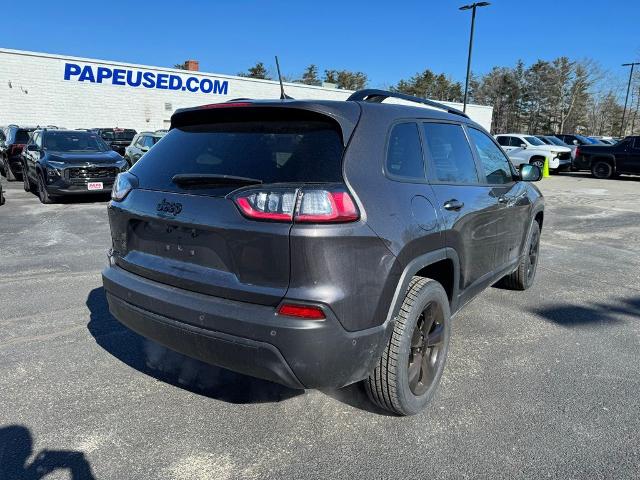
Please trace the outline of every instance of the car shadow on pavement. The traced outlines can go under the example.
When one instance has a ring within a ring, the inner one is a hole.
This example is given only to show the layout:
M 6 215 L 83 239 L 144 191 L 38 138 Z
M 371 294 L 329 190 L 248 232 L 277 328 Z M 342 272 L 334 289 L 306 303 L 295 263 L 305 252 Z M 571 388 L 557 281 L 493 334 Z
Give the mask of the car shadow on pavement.
M 304 394 L 304 390 L 291 389 L 281 385 L 264 380 L 244 375 L 211 365 L 178 353 L 139 335 L 121 324 L 110 314 L 104 290 L 101 286 L 89 292 L 86 304 L 90 311 L 90 321 L 86 327 L 99 345 L 121 361 L 141 372 L 162 381 L 197 394 L 234 404 L 264 403 L 277 402 Z
M 564 304 L 539 307 L 530 310 L 531 312 L 561 326 L 568 327 L 593 326 L 616 324 L 624 321 L 622 317 L 631 317 L 635 319 L 640 319 L 640 296 L 635 297 L 622 298 L 610 304 L 602 302 L 591 303 L 585 302 L 578 305 Z
M 55 471 L 67 471 L 69 479 L 76 480 L 90 480 L 95 478 L 88 461 L 82 452 L 70 450 L 42 450 L 29 462 L 29 458 L 33 455 L 33 438 L 28 428 L 22 425 L 0 426 L 0 479 L 23 480 L 35 480 L 40 479 Z

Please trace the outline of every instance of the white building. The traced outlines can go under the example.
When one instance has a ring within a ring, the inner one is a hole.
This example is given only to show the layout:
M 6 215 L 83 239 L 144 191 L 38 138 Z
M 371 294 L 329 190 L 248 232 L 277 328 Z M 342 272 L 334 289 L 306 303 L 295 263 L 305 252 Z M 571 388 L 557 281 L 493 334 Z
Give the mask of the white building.
M 279 82 L 219 74 L 199 72 L 197 62 L 188 61 L 187 66 L 196 70 L 184 70 L 6 49 L 0 49 L 0 125 L 14 124 L 29 125 L 53 125 L 69 128 L 86 128 L 109 127 L 133 128 L 139 131 L 169 128 L 171 114 L 178 108 L 221 102 L 236 98 L 280 98 Z M 350 96 L 351 91 L 292 83 L 285 83 L 286 94 L 297 99 L 312 99 L 342 100 Z M 467 112 L 471 118 L 489 130 L 492 116 L 492 106 L 467 105 Z M 462 104 L 446 103 L 461 110 Z

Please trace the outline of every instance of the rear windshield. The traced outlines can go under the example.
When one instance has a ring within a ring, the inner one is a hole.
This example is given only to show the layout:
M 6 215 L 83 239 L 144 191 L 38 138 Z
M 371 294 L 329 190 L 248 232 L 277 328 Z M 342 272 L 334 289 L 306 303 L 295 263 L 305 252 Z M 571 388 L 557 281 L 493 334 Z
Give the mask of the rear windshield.
M 205 174 L 228 175 L 258 179 L 265 183 L 342 182 L 342 161 L 343 147 L 340 133 L 332 123 L 312 120 L 278 121 L 262 121 L 230 122 L 174 128 L 133 167 L 132 172 L 139 177 L 142 187 L 174 191 L 182 190 L 170 180 L 177 174 Z
M 30 135 L 30 131 L 26 130 L 17 130 L 16 132 L 15 139 L 15 143 L 18 144 L 25 144 L 29 141 Z
M 90 132 L 76 131 L 68 132 L 56 131 L 50 131 L 45 133 L 43 146 L 46 150 L 54 152 L 79 153 L 84 153 L 105 152 L 110 150 L 108 146 L 94 133 Z
M 111 141 L 115 140 L 116 141 L 132 141 L 136 134 L 136 130 L 101 130 L 101 136 L 104 140 Z

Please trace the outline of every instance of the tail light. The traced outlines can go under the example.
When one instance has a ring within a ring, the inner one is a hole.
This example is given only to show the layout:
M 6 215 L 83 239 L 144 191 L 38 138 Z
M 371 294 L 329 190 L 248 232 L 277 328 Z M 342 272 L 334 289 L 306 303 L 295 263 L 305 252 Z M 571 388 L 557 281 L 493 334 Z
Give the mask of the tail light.
M 22 152 L 24 145 L 22 144 L 13 144 L 9 150 L 9 155 L 12 156 L 19 154 Z
M 580 152 L 580 151 L 579 147 L 576 147 L 574 154 L 574 158 L 577 158 L 579 156 Z
M 350 194 L 343 190 L 336 190 L 313 188 L 301 188 L 299 189 L 275 189 L 271 190 L 263 189 L 244 191 L 234 197 L 235 202 L 243 215 L 250 219 L 288 222 L 311 223 L 341 223 L 354 221 L 359 218 L 359 212 Z

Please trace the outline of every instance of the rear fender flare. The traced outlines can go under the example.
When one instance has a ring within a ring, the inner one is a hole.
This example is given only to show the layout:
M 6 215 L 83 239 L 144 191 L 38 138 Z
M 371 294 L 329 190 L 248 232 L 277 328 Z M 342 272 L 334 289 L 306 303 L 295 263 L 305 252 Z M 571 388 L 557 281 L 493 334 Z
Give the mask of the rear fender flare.
M 426 253 L 414 259 L 405 266 L 393 296 L 387 317 L 384 323 L 394 322 L 397 316 L 404 299 L 409 284 L 413 276 L 422 269 L 443 260 L 451 260 L 453 264 L 453 289 L 450 303 L 452 313 L 457 310 L 457 300 L 459 293 L 460 263 L 458 253 L 452 248 L 446 247 L 430 252 Z

